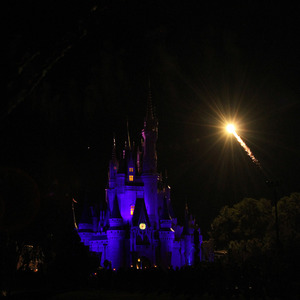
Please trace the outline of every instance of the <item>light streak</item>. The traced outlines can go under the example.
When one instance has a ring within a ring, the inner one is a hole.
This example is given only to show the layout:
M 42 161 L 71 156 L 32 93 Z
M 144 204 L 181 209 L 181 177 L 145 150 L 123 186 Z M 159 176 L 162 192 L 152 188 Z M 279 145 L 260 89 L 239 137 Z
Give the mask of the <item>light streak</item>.
M 234 125 L 230 124 L 227 127 L 227 131 L 230 133 L 232 133 L 243 148 L 251 159 L 254 164 L 261 169 L 261 167 L 260 163 L 255 157 L 248 146 L 246 144 L 238 134 L 236 133 Z

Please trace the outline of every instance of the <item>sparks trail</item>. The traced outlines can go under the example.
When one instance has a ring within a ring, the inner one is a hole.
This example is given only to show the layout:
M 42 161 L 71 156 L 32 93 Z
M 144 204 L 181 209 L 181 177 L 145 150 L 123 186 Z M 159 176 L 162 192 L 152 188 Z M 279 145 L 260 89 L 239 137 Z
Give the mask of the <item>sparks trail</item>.
M 227 127 L 227 131 L 230 133 L 232 133 L 240 144 L 244 149 L 255 165 L 262 171 L 262 168 L 259 161 L 257 160 L 253 154 L 250 149 L 237 133 L 236 134 L 235 128 L 233 124 L 229 124 Z
M 245 143 L 238 134 L 234 131 L 232 132 L 233 134 L 236 138 L 240 144 L 244 149 L 255 165 L 261 169 L 261 167 L 260 163 L 255 157 L 248 146 Z

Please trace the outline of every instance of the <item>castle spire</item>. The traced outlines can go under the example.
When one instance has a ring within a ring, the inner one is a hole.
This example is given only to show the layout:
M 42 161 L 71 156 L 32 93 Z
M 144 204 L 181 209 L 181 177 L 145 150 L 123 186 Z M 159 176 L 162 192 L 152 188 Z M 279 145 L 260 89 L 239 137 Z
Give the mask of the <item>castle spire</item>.
M 183 237 L 185 235 L 190 235 L 189 221 L 188 214 L 185 215 L 185 220 L 182 233 Z
M 169 210 L 167 201 L 167 197 L 165 195 L 163 202 L 163 207 L 161 217 L 162 220 L 171 220 L 171 218 Z
M 110 218 L 109 219 L 109 223 L 110 229 L 115 229 L 115 228 L 123 226 L 123 219 L 120 212 L 119 206 L 118 199 L 117 195 L 115 195 L 113 203 L 113 207 Z
M 115 134 L 114 134 L 113 138 L 113 142 L 112 157 L 112 158 L 113 163 L 116 159 L 116 141 Z
M 116 143 L 115 134 L 113 138 L 112 156 L 112 157 L 109 163 L 109 173 L 108 171 L 109 185 L 110 187 L 114 186 L 114 182 L 116 177 L 117 171 L 118 173 L 119 164 L 117 159 L 116 150 Z
M 128 116 L 127 119 L 127 132 L 128 146 L 131 151 L 131 143 L 130 138 L 129 129 Z
M 111 218 L 118 218 L 118 219 L 122 218 L 122 217 L 120 213 L 119 205 L 117 195 L 115 195 L 113 206 L 113 210 L 111 216 Z
M 149 80 L 149 89 L 147 101 L 147 108 L 146 115 L 144 121 L 144 128 L 142 134 L 144 142 L 143 153 L 143 173 L 156 173 L 157 169 L 157 164 L 156 143 L 158 135 L 158 122 L 153 113 L 152 99 L 151 95 L 150 82 Z
M 147 106 L 146 117 L 146 121 L 149 121 L 154 119 L 153 109 L 152 100 L 151 89 L 150 82 L 150 78 L 149 80 L 148 87 L 148 91 Z

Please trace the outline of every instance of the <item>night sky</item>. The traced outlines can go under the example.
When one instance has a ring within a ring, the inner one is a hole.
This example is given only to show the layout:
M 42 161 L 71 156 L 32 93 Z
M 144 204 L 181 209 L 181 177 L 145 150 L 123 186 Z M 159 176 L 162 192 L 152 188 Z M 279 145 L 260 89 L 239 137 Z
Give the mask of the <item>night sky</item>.
M 278 194 L 282 196 L 299 191 L 300 156 L 299 133 L 300 126 L 299 81 L 300 62 L 298 45 L 300 41 L 298 7 L 261 2 L 243 1 L 235 4 L 201 1 L 46 1 L 15 1 L 3 10 L 7 16 L 8 54 L 1 59 L 9 66 L 6 76 L 7 96 L 1 100 L 1 166 L 22 170 L 36 182 L 42 199 L 56 185 L 60 185 L 65 192 L 81 201 L 85 190 L 93 191 L 95 201 L 104 199 L 108 165 L 115 133 L 119 152 L 124 145 L 127 119 L 132 140 L 139 144 L 146 108 L 149 80 L 156 114 L 159 121 L 159 135 L 157 147 L 159 172 L 167 170 L 174 210 L 182 217 L 186 200 L 204 234 L 209 230 L 209 225 L 224 205 L 232 205 L 246 197 L 272 197 L 272 191 L 265 184 L 265 178 L 279 181 Z M 264 177 L 233 136 L 225 134 L 226 121 L 235 121 L 237 131 L 260 163 L 265 173 Z

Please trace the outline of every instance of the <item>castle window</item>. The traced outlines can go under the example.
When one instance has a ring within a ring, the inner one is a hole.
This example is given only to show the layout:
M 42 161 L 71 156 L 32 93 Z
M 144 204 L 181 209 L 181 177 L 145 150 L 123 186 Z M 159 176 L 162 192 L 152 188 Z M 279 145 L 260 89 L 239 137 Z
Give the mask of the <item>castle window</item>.
M 135 207 L 134 205 L 131 205 L 130 210 L 130 214 L 133 215 Z
M 133 181 L 133 175 L 129 175 L 129 181 Z
M 133 168 L 131 166 L 129 169 L 129 172 L 133 172 Z

